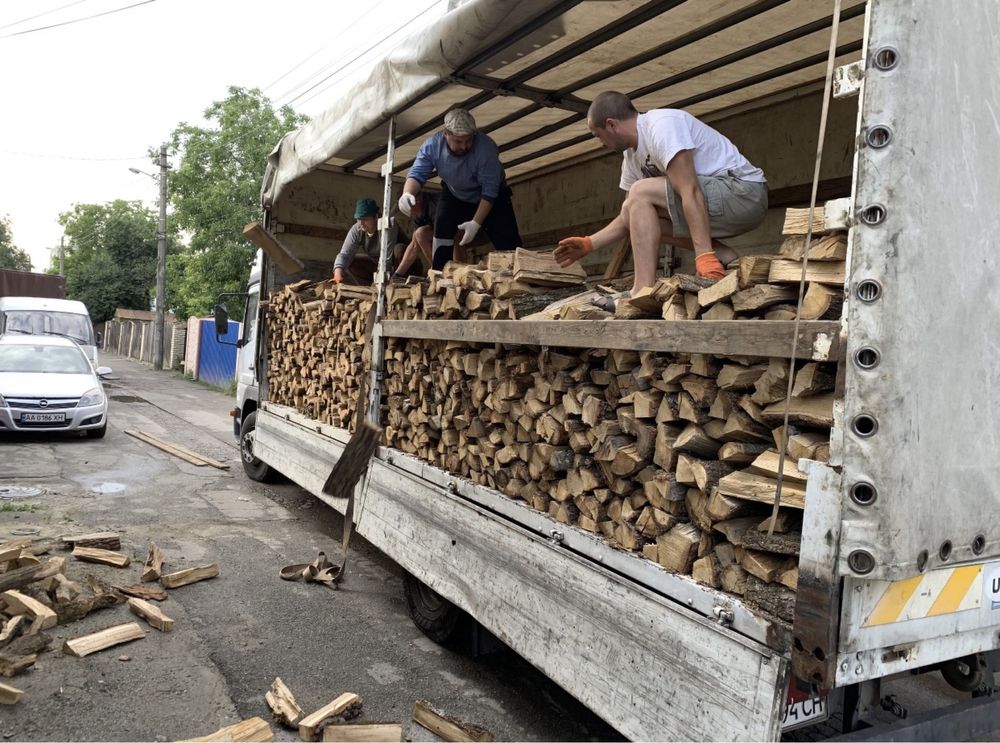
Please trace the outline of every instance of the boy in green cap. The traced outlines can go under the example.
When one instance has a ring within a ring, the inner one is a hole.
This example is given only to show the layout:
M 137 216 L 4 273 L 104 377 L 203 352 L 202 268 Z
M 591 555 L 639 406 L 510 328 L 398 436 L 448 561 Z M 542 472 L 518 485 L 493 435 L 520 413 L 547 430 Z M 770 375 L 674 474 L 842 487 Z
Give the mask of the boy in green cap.
M 348 280 L 352 283 L 370 283 L 372 276 L 376 270 L 380 252 L 380 235 L 377 229 L 378 208 L 374 198 L 362 198 L 357 201 L 354 215 L 356 222 L 349 231 L 335 260 L 334 267 L 334 282 L 339 283 Z M 401 249 L 408 240 L 405 235 L 401 235 L 394 224 L 390 229 L 390 243 Z M 358 262 L 351 268 L 357 258 Z

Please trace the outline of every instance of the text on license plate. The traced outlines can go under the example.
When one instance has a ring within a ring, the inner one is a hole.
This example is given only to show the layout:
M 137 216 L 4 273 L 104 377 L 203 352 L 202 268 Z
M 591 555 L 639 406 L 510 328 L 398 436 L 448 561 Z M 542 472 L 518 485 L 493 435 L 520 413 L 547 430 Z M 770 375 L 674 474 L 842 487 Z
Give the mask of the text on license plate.
M 21 413 L 21 423 L 56 423 L 65 421 L 65 413 Z
M 790 730 L 811 722 L 828 718 L 827 699 L 825 694 L 821 696 L 811 696 L 795 701 L 789 700 L 784 709 L 781 726 L 783 730 Z

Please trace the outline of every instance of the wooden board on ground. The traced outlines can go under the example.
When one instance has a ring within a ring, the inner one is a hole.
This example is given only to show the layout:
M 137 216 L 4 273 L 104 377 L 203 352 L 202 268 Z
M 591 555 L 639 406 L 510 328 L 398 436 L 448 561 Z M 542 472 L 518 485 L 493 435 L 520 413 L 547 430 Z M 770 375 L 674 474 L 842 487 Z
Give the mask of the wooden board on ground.
M 219 575 L 219 569 L 216 563 L 185 569 L 161 576 L 160 582 L 165 588 L 172 589 L 215 577 Z
M 132 622 L 107 628 L 103 630 L 71 640 L 67 640 L 64 645 L 64 652 L 73 656 L 82 658 L 92 653 L 111 647 L 144 638 L 146 633 L 137 623 Z
M 172 631 L 173 627 L 174 621 L 163 613 L 159 608 L 149 602 L 139 598 L 133 597 L 128 599 L 127 603 L 130 610 L 133 613 L 147 621 L 150 625 L 164 633 Z
M 344 693 L 325 706 L 301 719 L 298 726 L 300 739 L 307 742 L 319 740 L 319 732 L 324 723 L 337 717 L 354 708 L 360 707 L 363 701 L 361 697 L 354 693 Z
M 335 724 L 327 726 L 323 731 L 323 741 L 337 743 L 400 743 L 403 739 L 403 729 L 401 724 L 391 723 L 368 723 L 366 724 Z
M 72 552 L 72 556 L 79 560 L 89 562 L 107 565 L 114 567 L 122 568 L 127 567 L 130 563 L 130 559 L 127 555 L 109 550 L 104 549 L 76 546 Z
M 229 469 L 229 465 L 197 453 L 182 446 L 165 441 L 146 432 L 133 430 L 125 430 L 125 433 L 132 436 L 181 459 L 197 466 L 204 466 L 209 465 L 222 470 Z
M 189 739 L 189 743 L 241 742 L 254 743 L 269 743 L 274 740 L 272 731 L 269 724 L 260 717 L 254 717 L 223 728 L 207 736 Z
M 486 743 L 494 741 L 494 736 L 486 729 L 470 723 L 463 722 L 443 714 L 432 707 L 426 701 L 418 700 L 415 705 L 413 715 L 414 721 L 444 740 L 449 742 L 470 741 L 481 743 Z
M 88 534 L 63 536 L 61 539 L 64 549 L 72 549 L 78 546 L 83 547 L 99 548 L 111 550 L 116 550 L 121 548 L 120 535 L 116 532 L 97 532 Z

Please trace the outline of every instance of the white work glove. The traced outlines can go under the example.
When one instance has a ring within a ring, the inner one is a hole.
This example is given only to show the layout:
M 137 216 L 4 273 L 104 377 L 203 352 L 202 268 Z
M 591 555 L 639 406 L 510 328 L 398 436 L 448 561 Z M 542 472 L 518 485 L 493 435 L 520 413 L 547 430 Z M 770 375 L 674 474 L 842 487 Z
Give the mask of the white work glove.
M 414 195 L 409 193 L 404 193 L 399 197 L 398 205 L 400 212 L 409 217 L 411 214 L 411 208 L 416 204 L 416 199 Z
M 464 231 L 464 237 L 460 240 L 459 245 L 464 246 L 472 242 L 475 238 L 481 228 L 480 224 L 473 220 L 469 220 L 458 225 L 458 229 Z

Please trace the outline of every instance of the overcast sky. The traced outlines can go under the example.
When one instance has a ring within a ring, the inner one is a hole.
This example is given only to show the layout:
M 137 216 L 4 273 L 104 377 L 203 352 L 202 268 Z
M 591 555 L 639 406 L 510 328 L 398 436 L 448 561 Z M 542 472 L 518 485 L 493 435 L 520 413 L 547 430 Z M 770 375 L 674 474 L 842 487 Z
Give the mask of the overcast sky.
M 448 9 L 446 0 L 137 0 L 4 0 L 0 5 L 0 68 L 3 80 L 0 122 L 0 216 L 10 216 L 15 245 L 29 252 L 36 272 L 49 266 L 49 249 L 58 245 L 62 231 L 56 217 L 75 203 L 102 203 L 116 199 L 139 200 L 155 209 L 158 192 L 154 180 L 129 172 L 129 167 L 155 171 L 145 153 L 163 142 L 181 121 L 202 125 L 202 112 L 214 101 L 225 98 L 228 86 L 259 87 L 277 104 L 290 103 L 296 111 L 312 116 L 324 110 L 332 99 L 328 86 Z M 375 50 L 345 69 L 340 68 L 389 35 Z

